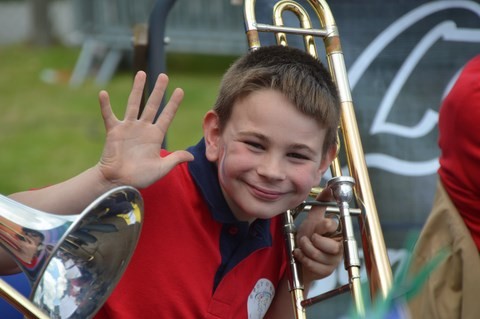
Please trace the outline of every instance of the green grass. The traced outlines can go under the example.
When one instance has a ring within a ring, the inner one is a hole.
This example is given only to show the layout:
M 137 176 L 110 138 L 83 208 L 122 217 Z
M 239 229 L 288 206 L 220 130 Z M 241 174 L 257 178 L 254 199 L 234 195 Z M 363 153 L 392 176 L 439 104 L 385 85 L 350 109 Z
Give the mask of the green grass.
M 110 94 L 114 109 L 118 117 L 122 117 L 132 82 L 132 70 L 128 67 L 122 67 L 105 87 L 98 87 L 91 78 L 79 87 L 73 88 L 68 85 L 68 77 L 71 73 L 79 53 L 79 48 L 52 47 L 48 48 L 37 48 L 21 45 L 0 47 L 0 181 L 0 194 L 7 194 L 21 190 L 52 184 L 70 177 L 95 164 L 98 160 L 103 146 L 104 130 L 97 99 L 98 92 L 105 88 Z M 171 81 L 168 93 L 175 87 L 182 87 L 185 91 L 184 101 L 168 133 L 167 144 L 169 149 L 182 149 L 196 142 L 201 136 L 201 122 L 204 114 L 214 102 L 221 76 L 235 57 L 216 57 L 180 54 L 169 54 L 167 58 L 167 68 Z M 42 72 L 49 69 L 55 70 L 61 75 L 61 79 L 55 83 L 46 83 L 40 79 Z

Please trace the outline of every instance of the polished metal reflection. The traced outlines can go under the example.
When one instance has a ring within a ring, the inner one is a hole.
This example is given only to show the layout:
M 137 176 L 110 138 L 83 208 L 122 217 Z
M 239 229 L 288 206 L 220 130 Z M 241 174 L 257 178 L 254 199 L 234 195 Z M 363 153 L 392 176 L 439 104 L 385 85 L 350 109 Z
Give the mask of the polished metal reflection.
M 27 275 L 32 287 L 30 298 L 36 306 L 51 318 L 90 318 L 98 311 L 120 279 L 132 255 L 138 240 L 143 220 L 143 201 L 138 191 L 131 187 L 125 186 L 111 190 L 93 202 L 79 215 L 60 216 L 36 210 L 0 195 L 0 244 L 8 250 L 22 270 Z

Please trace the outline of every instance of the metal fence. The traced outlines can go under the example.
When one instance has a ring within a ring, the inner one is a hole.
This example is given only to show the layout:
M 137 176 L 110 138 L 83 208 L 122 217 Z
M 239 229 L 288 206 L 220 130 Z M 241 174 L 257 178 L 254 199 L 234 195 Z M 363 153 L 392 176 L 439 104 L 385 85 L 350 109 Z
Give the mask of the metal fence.
M 232 5 L 229 0 L 177 0 L 167 19 L 166 34 L 170 41 L 167 47 L 167 51 L 182 52 L 191 52 L 213 54 L 237 54 L 245 52 L 247 47 L 243 24 L 243 7 Z
M 141 23 L 147 23 L 151 8 L 154 0 L 138 0 L 134 1 L 124 0 L 72 0 L 72 8 L 76 22 L 76 29 L 81 32 L 84 36 L 81 52 L 76 64 L 70 81 L 71 85 L 76 86 L 80 85 L 92 72 L 92 70 L 98 69 L 96 76 L 96 83 L 103 84 L 110 80 L 123 56 L 132 50 L 132 30 L 135 25 Z M 99 64 L 98 68 L 95 64 Z
M 92 69 L 97 69 L 96 82 L 102 84 L 108 82 L 114 73 L 122 57 L 132 51 L 133 45 L 132 41 L 134 26 L 141 24 L 148 24 L 150 19 L 156 19 L 156 16 L 150 16 L 153 6 L 161 2 L 171 4 L 172 0 L 72 0 L 72 4 L 77 28 L 84 36 L 81 53 L 76 64 L 71 80 L 73 86 L 81 84 L 90 73 Z M 243 27 L 243 14 L 242 7 L 233 5 L 227 0 L 173 0 L 173 6 L 166 19 L 163 13 L 160 18 L 164 19 L 165 33 L 161 36 L 169 40 L 157 39 L 162 43 L 169 43 L 164 50 L 174 52 L 186 52 L 210 54 L 238 54 L 246 51 L 246 43 Z M 94 63 L 101 64 L 95 68 Z

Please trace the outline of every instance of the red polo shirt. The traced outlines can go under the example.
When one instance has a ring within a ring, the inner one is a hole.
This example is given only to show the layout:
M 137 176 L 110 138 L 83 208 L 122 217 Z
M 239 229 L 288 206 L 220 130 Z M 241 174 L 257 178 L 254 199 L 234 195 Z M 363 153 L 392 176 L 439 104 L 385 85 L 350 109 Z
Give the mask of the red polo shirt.
M 285 269 L 284 241 L 279 217 L 269 220 L 258 220 L 251 224 L 236 221 L 223 197 L 218 183 L 215 166 L 207 161 L 204 155 L 204 145 L 203 141 L 190 150 L 195 156 L 195 162 L 178 165 L 172 172 L 150 187 L 142 191 L 145 207 L 144 223 L 139 242 L 128 268 L 111 296 L 95 318 L 135 319 L 144 318 L 246 318 L 250 315 L 260 316 L 266 312 Z

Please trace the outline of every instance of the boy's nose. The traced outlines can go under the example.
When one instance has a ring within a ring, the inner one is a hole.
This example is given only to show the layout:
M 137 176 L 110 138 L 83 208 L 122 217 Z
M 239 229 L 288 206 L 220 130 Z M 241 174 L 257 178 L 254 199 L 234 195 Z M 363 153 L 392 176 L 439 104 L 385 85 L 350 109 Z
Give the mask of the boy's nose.
M 275 156 L 271 155 L 269 156 L 265 156 L 262 160 L 260 164 L 257 169 L 257 173 L 262 176 L 269 179 L 274 180 L 282 180 L 286 178 L 285 167 L 281 160 Z

